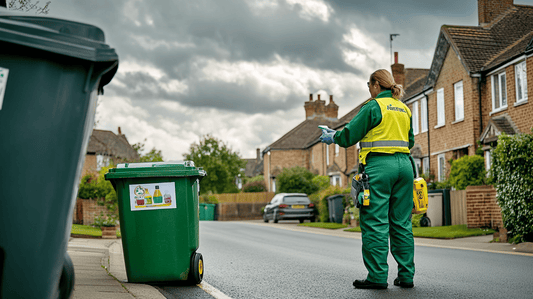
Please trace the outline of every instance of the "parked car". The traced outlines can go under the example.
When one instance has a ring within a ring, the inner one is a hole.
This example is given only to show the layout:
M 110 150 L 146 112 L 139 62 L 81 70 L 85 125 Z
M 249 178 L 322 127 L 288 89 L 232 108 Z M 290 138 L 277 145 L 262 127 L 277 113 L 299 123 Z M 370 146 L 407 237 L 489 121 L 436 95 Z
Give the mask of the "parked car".
M 300 193 L 281 193 L 274 196 L 270 203 L 265 206 L 263 217 L 264 222 L 268 222 L 272 219 L 275 224 L 280 220 L 299 220 L 301 224 L 307 219 L 314 223 L 315 219 L 315 210 L 314 205 L 307 196 L 306 194 Z

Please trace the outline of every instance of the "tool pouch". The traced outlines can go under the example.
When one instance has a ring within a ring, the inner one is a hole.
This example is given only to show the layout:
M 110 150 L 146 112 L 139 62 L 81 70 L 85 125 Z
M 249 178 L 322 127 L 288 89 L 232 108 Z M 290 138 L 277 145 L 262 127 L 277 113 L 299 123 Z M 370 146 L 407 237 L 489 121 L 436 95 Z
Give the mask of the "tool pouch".
M 351 190 L 351 194 L 354 204 L 354 206 L 358 209 L 362 207 L 363 199 L 363 189 L 364 189 L 362 181 L 360 179 L 360 174 L 353 176 Z

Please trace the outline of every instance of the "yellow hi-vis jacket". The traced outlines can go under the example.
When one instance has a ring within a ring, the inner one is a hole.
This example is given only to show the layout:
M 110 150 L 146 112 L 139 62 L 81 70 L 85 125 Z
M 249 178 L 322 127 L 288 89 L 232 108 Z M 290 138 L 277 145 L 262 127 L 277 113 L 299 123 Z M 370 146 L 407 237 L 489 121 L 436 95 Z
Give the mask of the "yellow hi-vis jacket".
M 385 153 L 391 154 L 400 152 L 409 154 L 409 132 L 411 128 L 411 111 L 404 103 L 391 97 L 379 97 L 375 99 L 379 106 L 381 111 L 382 117 L 381 123 L 367 133 L 360 142 L 360 148 L 359 159 L 361 164 L 366 164 L 366 157 L 370 152 Z

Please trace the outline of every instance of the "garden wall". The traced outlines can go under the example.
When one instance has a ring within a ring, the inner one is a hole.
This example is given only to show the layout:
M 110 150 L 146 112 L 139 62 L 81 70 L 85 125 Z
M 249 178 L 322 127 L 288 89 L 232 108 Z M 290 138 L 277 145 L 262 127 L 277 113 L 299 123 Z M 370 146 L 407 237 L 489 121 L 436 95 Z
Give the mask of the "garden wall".
M 467 225 L 468 228 L 475 228 L 488 227 L 496 229 L 503 226 L 501 211 L 496 199 L 496 191 L 493 186 L 489 185 L 485 186 L 468 186 L 466 189 L 466 203 Z

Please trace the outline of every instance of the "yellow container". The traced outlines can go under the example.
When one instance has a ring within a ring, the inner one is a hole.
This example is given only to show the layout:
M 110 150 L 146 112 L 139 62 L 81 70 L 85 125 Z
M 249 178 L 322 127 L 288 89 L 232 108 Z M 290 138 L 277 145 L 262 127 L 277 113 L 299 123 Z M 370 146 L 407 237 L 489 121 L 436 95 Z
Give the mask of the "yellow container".
M 414 213 L 419 214 L 425 213 L 427 212 L 428 204 L 428 197 L 427 186 L 426 181 L 422 178 L 416 178 L 414 181 L 413 195 L 414 209 Z

